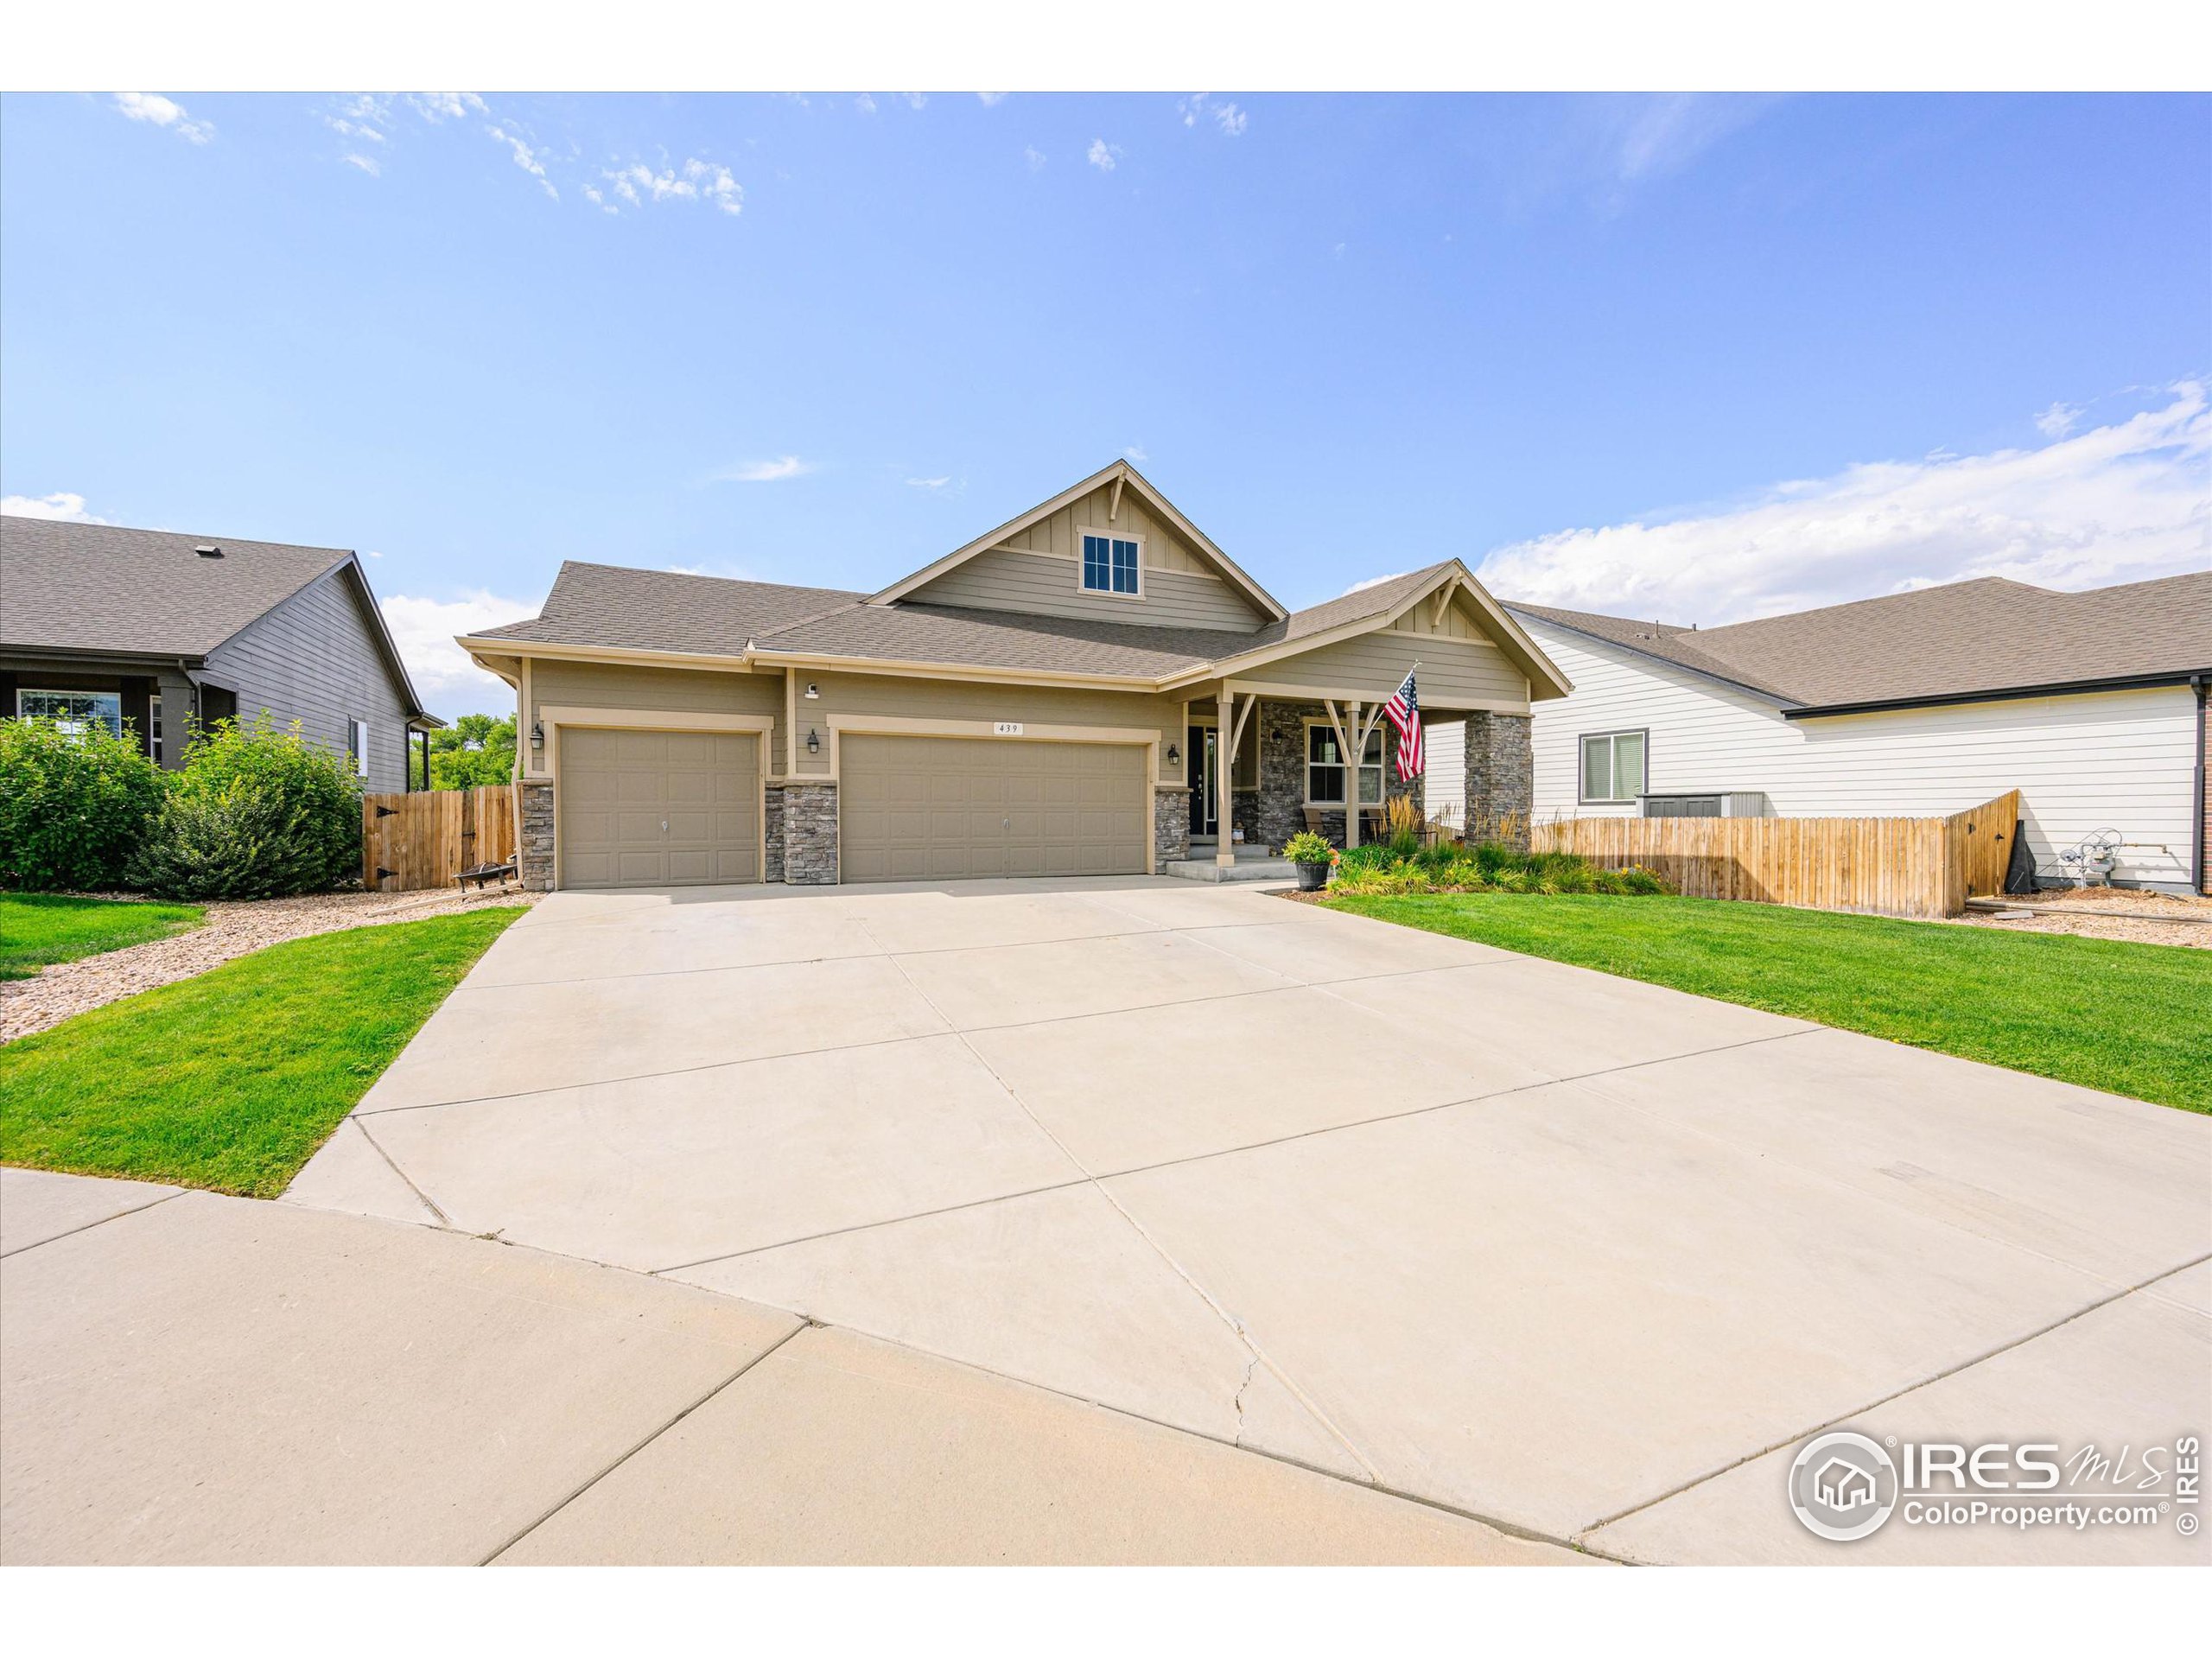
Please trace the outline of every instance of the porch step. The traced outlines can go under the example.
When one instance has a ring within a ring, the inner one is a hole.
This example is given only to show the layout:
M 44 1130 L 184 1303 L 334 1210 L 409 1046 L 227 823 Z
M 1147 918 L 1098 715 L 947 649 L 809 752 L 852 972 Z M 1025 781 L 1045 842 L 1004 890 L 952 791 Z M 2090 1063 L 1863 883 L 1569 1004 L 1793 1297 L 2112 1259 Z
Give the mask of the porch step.
M 1211 856 L 1166 861 L 1160 868 L 1161 874 L 1204 882 L 1294 882 L 1297 878 L 1296 868 L 1289 861 L 1262 855 L 1249 855 L 1240 849 L 1236 862 L 1225 868 L 1216 863 Z

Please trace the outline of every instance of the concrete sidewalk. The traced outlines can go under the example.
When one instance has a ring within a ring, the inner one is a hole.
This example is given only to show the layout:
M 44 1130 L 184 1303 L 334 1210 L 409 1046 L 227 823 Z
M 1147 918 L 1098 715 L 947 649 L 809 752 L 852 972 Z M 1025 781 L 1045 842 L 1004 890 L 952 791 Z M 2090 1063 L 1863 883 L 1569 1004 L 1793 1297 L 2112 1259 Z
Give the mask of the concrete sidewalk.
M 1509 1536 L 1470 1520 L 1039 1389 L 703 1290 L 433 1229 L 161 1187 L 4 1169 L 0 1182 L 0 1562 L 31 1563 L 1081 1563 L 1586 1562 L 1589 1557 Z

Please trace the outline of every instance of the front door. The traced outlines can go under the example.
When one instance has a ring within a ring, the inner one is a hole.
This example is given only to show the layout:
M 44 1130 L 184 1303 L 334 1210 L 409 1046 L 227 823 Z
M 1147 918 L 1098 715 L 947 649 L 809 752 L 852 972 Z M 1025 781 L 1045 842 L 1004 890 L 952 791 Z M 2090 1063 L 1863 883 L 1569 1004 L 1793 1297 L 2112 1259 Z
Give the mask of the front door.
M 1191 836 L 1195 839 L 1218 836 L 1217 808 L 1217 733 L 1214 728 L 1192 726 L 1186 730 L 1186 752 L 1190 758 L 1191 804 Z

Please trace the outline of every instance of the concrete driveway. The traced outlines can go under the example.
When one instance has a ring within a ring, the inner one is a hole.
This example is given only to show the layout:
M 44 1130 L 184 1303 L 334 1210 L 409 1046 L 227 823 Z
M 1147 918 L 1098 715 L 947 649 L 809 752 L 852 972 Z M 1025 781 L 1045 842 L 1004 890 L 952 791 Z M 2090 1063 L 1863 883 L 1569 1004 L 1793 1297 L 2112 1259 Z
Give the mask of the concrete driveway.
M 1831 1423 L 1898 1436 L 2145 1445 L 2212 1428 L 2212 1123 L 2195 1116 L 1239 890 L 1136 880 L 555 895 L 505 933 L 294 1185 L 291 1202 L 438 1224 L 726 1293 L 1551 1539 L 1637 1560 L 2206 1560 L 2203 1541 L 2153 1531 L 1891 1528 L 1861 1545 L 1828 1545 L 1799 1529 L 1783 1499 L 1794 1446 Z

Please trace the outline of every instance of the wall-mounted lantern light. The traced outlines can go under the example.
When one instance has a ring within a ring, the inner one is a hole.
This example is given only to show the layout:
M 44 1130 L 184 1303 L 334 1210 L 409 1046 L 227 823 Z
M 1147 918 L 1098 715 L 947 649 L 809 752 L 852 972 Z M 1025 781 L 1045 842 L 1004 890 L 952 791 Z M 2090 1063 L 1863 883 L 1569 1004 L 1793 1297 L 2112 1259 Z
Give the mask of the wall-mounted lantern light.
M 534 721 L 531 729 L 531 742 L 532 749 L 542 753 L 544 746 L 544 730 L 542 721 Z
M 1167 748 L 1166 757 L 1167 764 L 1171 768 L 1180 765 L 1179 751 L 1178 747 L 1171 742 Z
M 805 688 L 804 695 L 807 699 L 818 699 L 820 695 L 817 684 L 810 682 Z
M 820 753 L 820 741 L 818 731 L 810 728 L 806 743 L 807 752 L 811 755 Z

